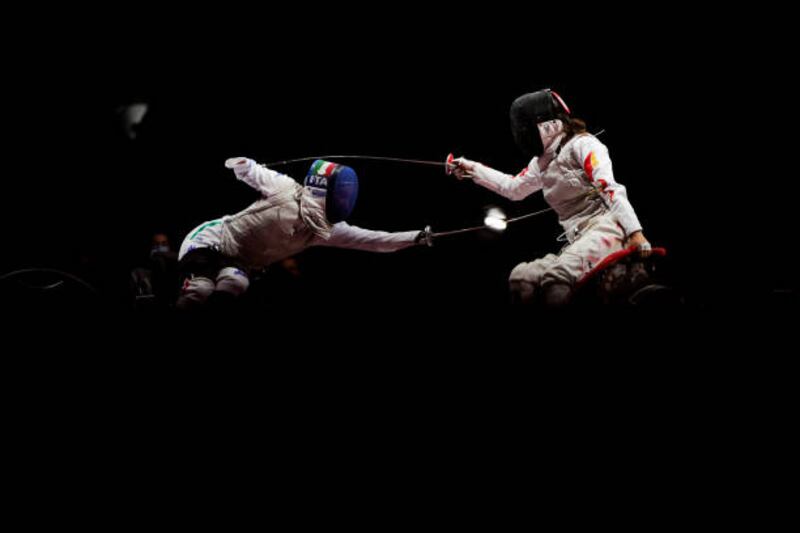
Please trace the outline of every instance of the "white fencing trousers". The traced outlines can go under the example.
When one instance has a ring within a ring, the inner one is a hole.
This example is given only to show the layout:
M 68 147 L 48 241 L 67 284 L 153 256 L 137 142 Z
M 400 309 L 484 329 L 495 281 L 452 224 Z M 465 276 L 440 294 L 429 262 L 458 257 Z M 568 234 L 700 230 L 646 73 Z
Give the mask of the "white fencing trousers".
M 586 226 L 572 242 L 563 248 L 559 254 L 549 254 L 532 262 L 521 263 L 513 269 L 509 277 L 510 290 L 523 301 L 529 301 L 537 288 L 553 283 L 562 283 L 572 286 L 607 256 L 622 249 L 625 238 L 625 233 L 611 214 L 603 214 L 588 220 Z

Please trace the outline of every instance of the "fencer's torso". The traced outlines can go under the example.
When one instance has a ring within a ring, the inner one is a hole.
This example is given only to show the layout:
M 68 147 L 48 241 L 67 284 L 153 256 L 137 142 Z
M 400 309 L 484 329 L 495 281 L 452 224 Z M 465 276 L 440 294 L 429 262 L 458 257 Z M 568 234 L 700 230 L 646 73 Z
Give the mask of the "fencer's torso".
M 558 151 L 546 153 L 540 158 L 534 158 L 528 168 L 528 173 L 537 177 L 540 181 L 545 199 L 558 215 L 560 223 L 566 232 L 570 232 L 586 220 L 607 211 L 607 207 L 599 196 L 589 194 L 596 190 L 587 177 L 575 143 L 582 138 L 577 136 L 570 139 Z
M 203 224 L 191 232 L 181 247 L 180 258 L 193 249 L 203 247 L 213 248 L 227 256 L 236 258 L 242 265 L 250 269 L 260 269 L 298 253 L 312 244 L 315 240 L 326 239 L 330 236 L 331 226 L 325 219 L 324 208 L 313 199 L 311 192 L 293 181 L 269 197 L 260 199 L 239 213 Z
M 298 184 L 269 198 L 258 200 L 242 212 L 223 218 L 221 250 L 225 255 L 236 258 L 249 268 L 259 269 L 296 254 L 308 247 L 316 237 L 330 235 L 330 225 L 325 221 L 324 210 L 311 199 L 308 190 Z M 309 217 L 315 222 L 310 224 Z

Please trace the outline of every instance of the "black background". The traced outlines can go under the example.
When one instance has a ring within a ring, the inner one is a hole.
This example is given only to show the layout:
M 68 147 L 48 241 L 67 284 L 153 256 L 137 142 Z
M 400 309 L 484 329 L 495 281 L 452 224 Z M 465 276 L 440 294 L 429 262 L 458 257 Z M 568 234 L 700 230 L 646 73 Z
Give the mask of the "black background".
M 110 309 L 124 309 L 126 272 L 146 254 L 151 232 L 166 229 L 176 245 L 195 224 L 247 206 L 255 195 L 222 166 L 227 156 L 244 155 L 267 161 L 336 151 L 442 160 L 451 151 L 514 173 L 526 164 L 513 147 L 507 118 L 509 102 L 524 92 L 552 86 L 602 137 L 651 241 L 668 248 L 675 281 L 692 307 L 750 311 L 771 304 L 774 288 L 794 288 L 793 90 L 783 78 L 794 63 L 783 58 L 793 32 L 760 18 L 756 6 L 739 15 L 662 5 L 613 13 L 605 6 L 559 6 L 545 14 L 537 4 L 436 14 L 432 5 L 363 6 L 347 11 L 339 4 L 329 9 L 305 4 L 292 13 L 269 4 L 259 11 L 188 8 L 178 14 L 139 4 L 113 12 L 71 7 L 6 17 L 5 50 L 1 272 L 38 265 L 78 271 L 83 253 L 94 256 Z M 762 522 L 784 502 L 774 478 L 793 465 L 787 433 L 796 399 L 789 345 L 751 330 L 749 319 L 712 325 L 704 312 L 635 334 L 631 314 L 594 316 L 585 322 L 491 321 L 474 311 L 506 304 L 506 275 L 516 263 L 556 249 L 556 220 L 545 217 L 510 228 L 500 239 L 477 234 L 388 255 L 322 249 L 305 252 L 301 264 L 312 290 L 305 313 L 329 327 L 282 331 L 285 321 L 147 323 L 117 330 L 82 317 L 57 329 L 35 312 L 20 342 L 4 342 L 8 455 L 21 471 L 16 500 L 33 495 L 29 520 L 48 508 L 31 484 L 65 503 L 81 479 L 121 502 L 111 480 L 171 491 L 175 485 L 153 483 L 178 465 L 206 480 L 213 459 L 255 458 L 259 465 L 317 468 L 318 462 L 345 466 L 342 476 L 385 498 L 376 479 L 430 489 L 437 507 L 454 479 L 484 505 L 486 487 L 512 487 L 506 476 L 555 494 L 541 470 L 553 464 L 559 487 L 589 476 L 602 480 L 604 490 L 587 495 L 593 501 L 618 479 L 656 506 L 647 518 L 674 517 L 689 495 L 719 518 Z M 544 207 L 538 195 L 516 204 L 432 169 L 356 162 L 363 189 L 352 222 L 380 230 L 449 229 L 480 223 L 485 205 L 500 205 L 513 215 Z M 151 106 L 136 143 L 127 142 L 117 126 L 114 109 L 134 98 Z M 579 512 L 589 515 L 566 490 L 553 496 Z M 387 473 L 386 464 L 409 465 L 405 476 Z M 492 483 L 474 482 L 490 462 Z M 366 322 L 347 321 L 352 310 L 372 317 Z M 120 462 L 140 470 L 138 475 L 120 475 Z M 137 517 L 150 503 L 132 497 Z M 452 464 L 441 483 L 427 481 Z M 369 469 L 371 478 L 353 476 L 356 469 Z M 593 477 L 595 465 L 613 469 Z M 241 453 L 245 441 L 259 449 Z M 69 510 L 80 514 L 88 499 Z

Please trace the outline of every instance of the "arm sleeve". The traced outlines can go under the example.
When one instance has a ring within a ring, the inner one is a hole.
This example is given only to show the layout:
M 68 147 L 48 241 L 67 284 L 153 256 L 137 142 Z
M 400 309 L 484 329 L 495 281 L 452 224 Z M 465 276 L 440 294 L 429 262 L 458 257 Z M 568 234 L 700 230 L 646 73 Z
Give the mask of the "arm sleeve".
M 293 179 L 285 175 L 258 164 L 253 160 L 245 158 L 233 158 L 226 161 L 226 167 L 231 168 L 234 172 L 237 178 L 267 197 L 285 189 L 296 182 Z
M 529 167 L 523 170 L 516 176 L 509 175 L 501 172 L 479 163 L 477 163 L 474 173 L 474 181 L 482 186 L 491 190 L 511 200 L 516 201 L 522 200 L 531 194 L 542 189 L 542 183 L 536 164 L 538 160 L 534 159 Z
M 376 252 L 393 252 L 416 245 L 415 240 L 420 231 L 394 232 L 376 231 L 349 225 L 343 221 L 334 225 L 329 239 L 315 243 L 322 246 L 334 247 Z

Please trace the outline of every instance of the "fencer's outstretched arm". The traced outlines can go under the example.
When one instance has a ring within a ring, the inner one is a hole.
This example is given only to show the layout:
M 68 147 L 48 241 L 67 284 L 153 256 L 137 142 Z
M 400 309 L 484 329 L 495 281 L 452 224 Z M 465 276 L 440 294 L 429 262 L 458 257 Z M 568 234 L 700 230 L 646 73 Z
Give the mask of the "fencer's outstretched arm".
M 228 159 L 225 164 L 226 167 L 233 170 L 237 178 L 258 191 L 266 197 L 283 190 L 295 183 L 293 179 L 285 175 L 258 164 L 254 160 L 242 157 Z
M 320 240 L 314 244 L 324 246 L 353 249 L 376 252 L 393 252 L 416 245 L 416 239 L 419 235 L 420 231 L 392 232 L 370 230 L 350 225 L 345 222 L 341 222 L 333 225 L 329 240 Z
M 624 231 L 627 236 L 643 229 L 634 210 L 627 197 L 626 188 L 615 180 L 612 166 L 607 147 L 592 135 L 582 135 L 575 140 L 574 149 L 578 159 L 582 164 L 586 175 L 591 183 L 600 191 L 610 210 Z
M 455 162 L 458 166 L 455 171 L 456 175 L 460 178 L 467 177 L 472 179 L 477 183 L 513 201 L 521 200 L 543 188 L 539 173 L 529 169 L 536 169 L 536 158 L 529 167 L 516 176 L 509 175 L 477 162 L 461 158 Z

